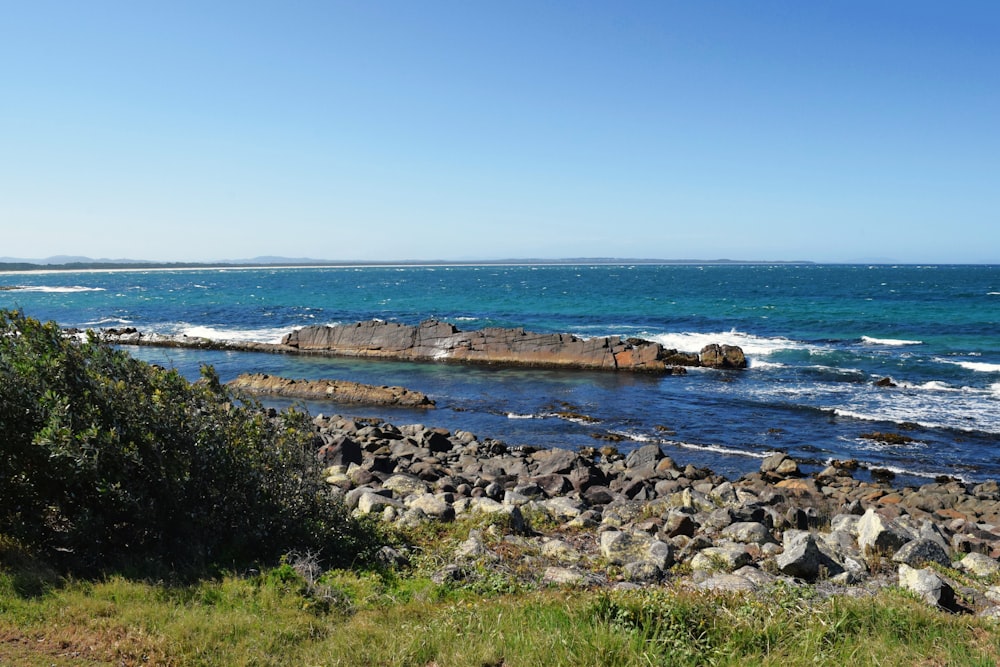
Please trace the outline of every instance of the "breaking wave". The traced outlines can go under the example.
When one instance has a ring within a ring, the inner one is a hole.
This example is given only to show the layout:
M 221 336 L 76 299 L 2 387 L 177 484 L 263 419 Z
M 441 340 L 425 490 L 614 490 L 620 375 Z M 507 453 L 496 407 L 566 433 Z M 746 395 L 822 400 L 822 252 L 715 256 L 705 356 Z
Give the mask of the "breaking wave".
M 105 288 L 97 287 L 75 286 L 18 286 L 13 289 L 17 291 L 44 293 L 71 293 L 94 292 L 101 292 L 106 291 Z
M 901 346 L 922 345 L 924 341 L 901 339 L 885 339 L 866 336 L 861 337 L 862 342 L 869 345 L 892 346 Z

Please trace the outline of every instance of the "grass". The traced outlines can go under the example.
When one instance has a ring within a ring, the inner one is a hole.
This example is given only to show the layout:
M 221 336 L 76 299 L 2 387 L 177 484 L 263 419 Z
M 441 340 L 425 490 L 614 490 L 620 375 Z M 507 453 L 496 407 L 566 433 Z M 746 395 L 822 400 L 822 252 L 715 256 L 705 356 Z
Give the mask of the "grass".
M 424 546 L 425 562 L 405 571 L 319 571 L 311 554 L 294 555 L 275 568 L 186 584 L 139 581 L 116 575 L 97 581 L 66 580 L 0 536 L 0 665 L 50 666 L 87 665 L 203 665 L 207 666 L 358 665 L 413 667 L 555 665 L 904 665 L 1000 665 L 1000 631 L 990 620 L 936 611 L 903 591 L 890 587 L 868 597 L 821 597 L 813 588 L 780 585 L 752 594 L 717 594 L 670 586 L 628 590 L 574 590 L 527 585 L 499 568 L 470 564 L 479 570 L 470 580 L 437 584 L 431 580 L 436 551 L 445 551 L 475 528 L 488 535 L 492 516 L 411 534 Z
M 759 594 L 720 595 L 665 588 L 624 591 L 577 591 L 538 589 L 507 595 L 436 584 L 423 577 L 341 571 L 327 573 L 310 583 L 287 564 L 266 572 L 177 586 L 112 577 L 100 582 L 52 581 L 20 591 L 8 567 L 0 576 L 0 665 L 375 665 L 428 667 L 432 665 L 806 665 L 996 665 L 1000 659 L 1000 634 L 989 621 L 939 612 L 892 588 L 866 598 L 818 598 L 810 590 L 781 585 Z M 317 589 L 335 593 L 336 604 L 317 604 Z

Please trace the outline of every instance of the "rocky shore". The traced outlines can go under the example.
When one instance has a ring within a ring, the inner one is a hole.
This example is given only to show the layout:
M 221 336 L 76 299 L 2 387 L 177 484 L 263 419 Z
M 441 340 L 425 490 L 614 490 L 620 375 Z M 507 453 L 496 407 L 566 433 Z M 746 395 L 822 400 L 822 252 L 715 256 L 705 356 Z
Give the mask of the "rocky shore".
M 762 590 L 776 582 L 815 587 L 818 591 L 861 596 L 887 584 L 907 588 L 932 605 L 951 611 L 1000 617 L 1000 487 L 994 482 L 971 485 L 949 480 L 900 489 L 852 478 L 853 462 L 838 462 L 813 476 L 804 476 L 796 462 L 780 453 L 763 460 L 759 471 L 730 481 L 707 470 L 675 462 L 652 444 L 621 455 L 612 447 L 582 450 L 515 448 L 465 432 L 320 415 L 314 418 L 318 454 L 326 469 L 326 480 L 354 512 L 412 528 L 426 522 L 481 518 L 432 574 L 437 581 L 460 581 L 498 571 L 532 584 L 595 587 L 634 587 L 664 583 L 718 590 Z M 382 556 L 403 563 L 411 556 L 403 549 L 384 548 Z
M 703 367 L 723 369 L 741 369 L 747 366 L 745 355 L 738 346 L 709 344 L 696 354 L 665 348 L 658 343 L 641 339 L 612 336 L 583 339 L 569 334 L 547 334 L 526 332 L 523 328 L 489 328 L 465 333 L 450 323 L 429 320 L 414 326 L 373 320 L 344 325 L 308 327 L 288 333 L 279 344 L 254 342 L 216 340 L 197 337 L 146 334 L 133 328 L 101 330 L 101 337 L 112 344 L 209 349 L 421 361 L 444 361 L 543 368 L 593 369 L 658 373 L 684 373 L 686 367 Z

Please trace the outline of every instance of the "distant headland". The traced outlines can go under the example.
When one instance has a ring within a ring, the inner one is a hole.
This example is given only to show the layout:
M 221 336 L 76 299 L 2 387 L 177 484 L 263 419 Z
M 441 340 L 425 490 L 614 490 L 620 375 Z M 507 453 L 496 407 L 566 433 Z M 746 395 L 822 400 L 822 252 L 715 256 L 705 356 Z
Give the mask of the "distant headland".
M 463 260 L 421 260 L 417 259 L 399 260 L 334 260 L 264 256 L 247 259 L 222 260 L 207 262 L 167 262 L 127 259 L 96 259 L 79 256 L 55 256 L 43 259 L 24 259 L 0 256 L 0 271 L 14 272 L 31 271 L 132 270 L 155 269 L 193 269 L 253 267 L 291 267 L 426 266 L 540 265 L 601 265 L 605 264 L 690 265 L 744 265 L 765 264 L 798 265 L 816 263 L 808 260 L 779 261 L 775 260 L 620 258 L 608 257 L 546 258 L 522 258 Z

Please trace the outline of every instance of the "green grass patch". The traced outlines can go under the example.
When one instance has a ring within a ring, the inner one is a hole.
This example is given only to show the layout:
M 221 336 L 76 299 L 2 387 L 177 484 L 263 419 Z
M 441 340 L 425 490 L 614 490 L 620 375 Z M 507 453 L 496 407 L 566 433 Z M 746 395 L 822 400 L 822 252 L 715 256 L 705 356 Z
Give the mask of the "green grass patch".
M 865 598 L 820 598 L 811 589 L 777 586 L 757 594 L 713 594 L 666 588 L 620 591 L 529 590 L 512 594 L 438 585 L 421 576 L 336 570 L 311 578 L 293 558 L 277 567 L 257 574 L 224 577 L 185 585 L 139 582 L 116 576 L 100 581 L 49 581 L 43 590 L 26 593 L 10 585 L 12 574 L 7 566 L 0 575 L 0 664 L 37 665 L 415 665 L 746 665 L 994 665 L 1000 661 L 1000 634 L 990 621 L 938 612 L 891 588 Z M 319 604 L 327 594 L 334 603 Z

